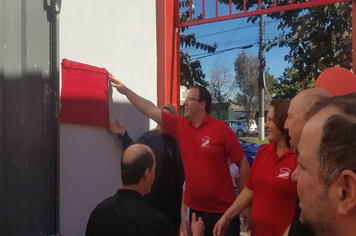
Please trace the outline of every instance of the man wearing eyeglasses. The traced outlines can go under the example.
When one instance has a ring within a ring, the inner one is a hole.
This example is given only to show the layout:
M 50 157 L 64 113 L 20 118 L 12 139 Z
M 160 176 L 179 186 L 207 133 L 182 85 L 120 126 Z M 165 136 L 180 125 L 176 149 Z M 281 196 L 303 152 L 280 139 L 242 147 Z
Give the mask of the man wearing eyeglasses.
M 171 135 L 178 143 L 181 151 L 186 180 L 185 197 L 185 204 L 194 212 L 203 219 L 205 228 L 205 235 L 212 235 L 215 224 L 234 201 L 236 196 L 229 170 L 228 160 L 237 165 L 240 172 L 239 190 L 241 191 L 244 187 L 250 170 L 248 162 L 236 136 L 226 123 L 210 117 L 211 101 L 211 95 L 203 86 L 194 86 L 189 89 L 184 105 L 184 117 L 176 116 L 166 113 L 164 113 L 151 102 L 141 97 L 128 88 L 120 81 L 110 74 L 109 76 L 112 86 L 116 88 L 118 92 L 126 96 L 133 105 L 144 114 L 155 121 L 163 127 L 163 133 Z M 239 235 L 240 229 L 240 221 L 238 216 L 231 220 L 225 235 Z M 244 222 L 248 229 L 252 226 L 251 216 L 251 206 L 244 211 Z

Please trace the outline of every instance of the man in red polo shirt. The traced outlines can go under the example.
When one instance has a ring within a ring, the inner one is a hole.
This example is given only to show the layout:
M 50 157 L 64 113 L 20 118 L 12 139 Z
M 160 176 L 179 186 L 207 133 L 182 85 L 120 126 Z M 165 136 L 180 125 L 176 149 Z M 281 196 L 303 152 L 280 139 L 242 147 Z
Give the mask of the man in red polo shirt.
M 228 159 L 239 167 L 240 175 L 239 187 L 240 191 L 244 188 L 247 180 L 250 168 L 244 153 L 240 145 L 236 136 L 226 123 L 210 117 L 211 99 L 210 93 L 203 86 L 194 86 L 188 91 L 186 99 L 184 103 L 184 117 L 176 116 L 164 113 L 151 102 L 139 96 L 129 89 L 120 81 L 110 74 L 109 76 L 112 86 L 116 88 L 121 94 L 125 95 L 132 104 L 145 115 L 154 120 L 163 127 L 163 132 L 170 135 L 175 138 L 179 145 L 181 152 L 186 178 L 186 187 L 185 204 L 191 208 L 191 212 L 195 212 L 198 217 L 202 217 L 205 227 L 205 235 L 212 235 L 213 229 L 215 224 L 234 201 L 236 197 L 229 170 Z M 239 235 L 240 227 L 239 217 L 231 221 L 225 235 Z M 249 229 L 251 222 L 251 208 L 247 208 L 244 213 Z

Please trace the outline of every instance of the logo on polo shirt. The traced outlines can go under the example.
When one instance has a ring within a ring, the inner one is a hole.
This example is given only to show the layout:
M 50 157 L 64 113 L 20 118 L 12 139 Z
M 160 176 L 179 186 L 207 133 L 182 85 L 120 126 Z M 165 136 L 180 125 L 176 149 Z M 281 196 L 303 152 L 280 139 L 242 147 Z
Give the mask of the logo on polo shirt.
M 201 147 L 204 148 L 210 148 L 210 137 L 206 136 L 205 135 L 202 139 L 202 143 Z
M 280 172 L 278 176 L 276 177 L 279 178 L 286 179 L 288 180 L 292 171 L 287 167 L 282 167 L 280 170 Z

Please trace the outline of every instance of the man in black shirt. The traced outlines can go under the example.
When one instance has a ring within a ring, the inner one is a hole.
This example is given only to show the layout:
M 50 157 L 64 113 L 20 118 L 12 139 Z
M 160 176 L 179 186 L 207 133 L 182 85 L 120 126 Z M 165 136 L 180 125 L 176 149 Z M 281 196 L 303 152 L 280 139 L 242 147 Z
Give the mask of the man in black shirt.
M 119 189 L 115 195 L 106 199 L 97 206 L 90 215 L 86 230 L 86 236 L 143 235 L 168 235 L 166 236 L 176 235 L 173 227 L 163 213 L 156 210 L 145 203 L 143 196 L 149 192 L 155 177 L 155 170 L 156 164 L 153 152 L 148 146 L 141 144 L 134 144 L 127 148 L 121 160 L 121 177 L 123 185 L 122 189 Z M 200 235 L 204 230 L 203 222 L 200 218 L 198 221 L 198 231 L 195 232 L 195 235 Z

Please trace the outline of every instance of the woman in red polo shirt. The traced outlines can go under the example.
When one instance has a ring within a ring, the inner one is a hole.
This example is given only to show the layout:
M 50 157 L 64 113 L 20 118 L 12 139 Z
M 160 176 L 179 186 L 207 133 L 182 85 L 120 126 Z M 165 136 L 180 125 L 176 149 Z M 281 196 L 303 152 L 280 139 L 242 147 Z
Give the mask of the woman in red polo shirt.
M 291 175 L 298 164 L 295 156 L 289 145 L 290 138 L 287 131 L 284 128 L 284 123 L 286 119 L 290 101 L 284 100 L 272 100 L 271 107 L 268 113 L 265 128 L 268 134 L 268 139 L 270 143 L 259 148 L 252 166 L 246 186 L 241 192 L 235 201 L 219 220 L 215 226 L 213 233 L 215 235 L 223 235 L 231 219 L 238 215 L 248 205 L 253 202 L 252 215 L 254 226 L 251 235 L 260 236 L 281 236 L 292 220 L 294 213 L 295 201 L 297 197 L 296 185 L 291 180 Z

